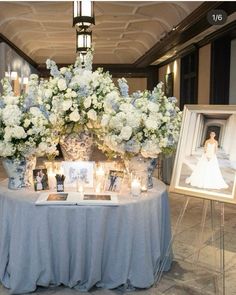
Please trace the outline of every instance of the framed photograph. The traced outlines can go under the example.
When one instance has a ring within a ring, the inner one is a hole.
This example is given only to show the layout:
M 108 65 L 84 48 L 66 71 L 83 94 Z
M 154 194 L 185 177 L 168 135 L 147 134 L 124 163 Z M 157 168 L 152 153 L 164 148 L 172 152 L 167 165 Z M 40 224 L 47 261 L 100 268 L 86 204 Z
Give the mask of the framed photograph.
M 164 85 L 165 95 L 168 97 L 172 97 L 173 95 L 173 81 L 174 77 L 173 72 L 169 73 L 165 75 L 165 80 Z
M 83 183 L 84 188 L 92 188 L 94 185 L 94 162 L 88 161 L 65 161 L 61 163 L 61 167 L 65 176 L 65 180 L 64 183 L 65 188 L 76 188 L 77 186 L 77 182 Z
M 123 171 L 115 170 L 110 170 L 108 174 L 107 175 L 105 185 L 105 191 L 119 192 L 121 188 L 123 181 L 124 177 L 124 173 Z
M 48 190 L 49 188 L 48 180 L 47 169 L 34 169 L 33 172 L 33 180 L 35 192 L 36 191 Z
M 178 145 L 170 187 L 170 191 L 182 194 L 230 203 L 236 203 L 235 183 L 236 169 L 236 139 L 235 135 L 236 125 L 236 106 L 224 105 L 220 106 L 204 105 L 187 105 L 184 109 L 180 138 Z

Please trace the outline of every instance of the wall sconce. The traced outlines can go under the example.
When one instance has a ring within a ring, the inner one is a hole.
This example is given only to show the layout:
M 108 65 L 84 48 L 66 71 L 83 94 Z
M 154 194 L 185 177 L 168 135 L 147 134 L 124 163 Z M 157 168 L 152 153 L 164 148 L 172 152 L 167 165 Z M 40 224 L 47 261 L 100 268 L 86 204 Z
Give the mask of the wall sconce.
M 94 11 L 94 3 L 90 0 L 84 0 L 80 1 L 74 1 L 74 7 L 73 22 L 73 26 L 76 26 L 80 28 L 85 29 L 89 27 L 93 24 L 95 24 Z

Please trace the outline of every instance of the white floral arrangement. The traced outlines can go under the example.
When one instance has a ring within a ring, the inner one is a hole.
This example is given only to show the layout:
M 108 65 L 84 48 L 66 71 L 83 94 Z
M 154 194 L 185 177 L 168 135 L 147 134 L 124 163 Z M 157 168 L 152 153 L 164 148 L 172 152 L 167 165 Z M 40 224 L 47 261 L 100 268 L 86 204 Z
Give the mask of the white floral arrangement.
M 160 152 L 167 154 L 172 152 L 175 148 L 178 140 L 181 122 L 181 113 L 179 109 L 176 105 L 176 98 L 172 97 L 168 98 L 164 95 L 163 89 L 163 84 L 161 81 L 152 92 L 148 91 L 134 93 L 129 97 L 124 94 L 122 100 L 117 96 L 110 94 L 110 103 L 106 99 L 104 111 L 101 122 L 103 133 L 100 139 L 104 141 L 99 147 L 106 152 L 113 152 L 123 157 L 131 157 L 135 155 L 141 155 L 147 158 L 156 158 Z M 125 83 L 123 79 L 120 83 Z
M 35 156 L 42 156 L 46 155 L 51 156 L 55 156 L 57 153 L 56 145 L 58 140 L 53 134 L 51 128 L 49 120 L 46 115 L 35 102 L 35 98 L 37 98 L 35 91 L 38 91 L 38 75 L 31 75 L 29 82 L 29 94 L 14 96 L 11 86 L 7 78 L 2 79 L 3 90 L 3 94 L 0 98 L 0 157 L 17 158 Z
M 80 58 L 78 57 L 74 65 L 63 67 L 59 69 L 54 61 L 48 59 L 46 63 L 47 67 L 50 71 L 51 76 L 49 80 L 43 84 L 40 91 L 41 93 L 41 104 L 45 107 L 45 111 L 48 112 L 50 122 L 59 130 L 61 134 L 67 134 L 72 132 L 87 131 L 96 132 L 100 127 L 101 118 L 104 112 L 104 100 L 108 94 L 114 91 L 118 91 L 115 86 L 109 73 L 104 71 L 100 68 L 92 72 L 92 52 L 87 52 L 84 66 L 82 67 Z

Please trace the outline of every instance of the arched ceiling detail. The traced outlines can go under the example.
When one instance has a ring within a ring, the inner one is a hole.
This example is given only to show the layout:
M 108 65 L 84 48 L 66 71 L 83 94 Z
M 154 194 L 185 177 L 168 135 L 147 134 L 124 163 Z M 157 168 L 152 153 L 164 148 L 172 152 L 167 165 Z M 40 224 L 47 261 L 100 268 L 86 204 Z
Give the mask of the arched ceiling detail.
M 134 1 L 127 2 L 123 1 L 115 1 L 111 2 L 107 1 L 99 1 L 95 3 L 95 20 L 96 24 L 93 28 L 93 41 L 95 48 L 94 63 L 132 63 L 139 58 L 164 36 L 183 20 L 189 14 L 199 6 L 202 2 L 194 1 Z M 54 58 L 57 63 L 72 63 L 75 59 L 75 30 L 72 26 L 72 2 L 47 2 L 41 1 L 33 2 L 15 1 L 0 2 L 0 31 L 13 43 L 38 63 L 44 63 L 48 57 Z

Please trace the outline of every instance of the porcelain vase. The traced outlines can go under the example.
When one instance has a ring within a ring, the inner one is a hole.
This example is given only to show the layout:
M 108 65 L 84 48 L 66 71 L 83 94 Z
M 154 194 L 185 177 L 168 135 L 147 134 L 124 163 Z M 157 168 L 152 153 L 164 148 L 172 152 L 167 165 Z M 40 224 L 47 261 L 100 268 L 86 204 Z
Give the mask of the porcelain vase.
M 5 169 L 6 173 L 8 177 L 8 188 L 13 190 L 22 189 L 20 188 L 31 186 L 33 183 L 33 174 L 32 170 L 35 168 L 36 164 L 36 157 L 31 157 L 29 158 L 23 158 L 19 159 L 13 158 L 5 158 L 2 160 L 3 166 Z
M 152 178 L 153 172 L 157 164 L 157 159 L 147 158 L 142 157 L 144 156 L 139 155 L 135 156 L 128 160 L 125 160 L 125 163 L 126 169 L 131 179 L 134 178 L 138 178 L 141 182 L 141 186 L 143 190 L 150 189 L 153 187 L 153 182 Z
M 79 133 L 74 133 L 63 135 L 60 140 L 60 145 L 65 162 L 66 161 L 71 161 L 82 160 L 87 161 L 90 159 L 93 149 L 93 140 L 92 135 L 86 132 L 81 132 Z

